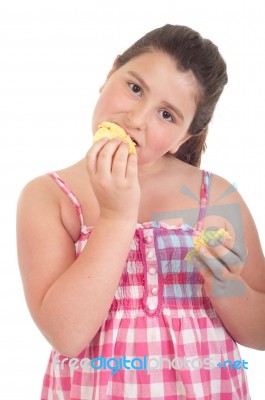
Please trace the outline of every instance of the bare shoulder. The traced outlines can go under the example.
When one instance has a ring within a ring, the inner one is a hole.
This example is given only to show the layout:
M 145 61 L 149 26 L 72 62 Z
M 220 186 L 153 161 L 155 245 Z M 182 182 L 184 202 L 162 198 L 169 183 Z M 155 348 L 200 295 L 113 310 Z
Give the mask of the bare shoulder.
M 35 178 L 26 184 L 22 190 L 18 199 L 17 210 L 17 215 L 19 220 L 27 218 L 31 215 L 33 219 L 36 218 L 36 220 L 41 213 L 44 218 L 46 216 L 43 214 L 47 212 L 52 213 L 57 213 L 59 216 L 60 210 L 59 198 L 56 193 L 55 189 L 51 183 L 51 179 L 48 175 L 44 176 L 46 175 Z
M 18 206 L 22 205 L 26 201 L 28 205 L 29 205 L 37 201 L 42 203 L 44 203 L 50 199 L 51 200 L 56 201 L 56 192 L 54 189 L 54 185 L 51 184 L 51 178 L 47 175 L 43 175 L 37 177 L 26 183 L 21 192 L 18 201 Z
M 59 204 L 61 200 L 65 196 L 59 196 L 62 194 L 62 190 L 58 190 L 58 185 L 54 184 L 54 181 L 49 174 L 45 174 L 37 177 L 28 182 L 23 188 L 19 198 L 19 202 L 26 198 L 27 201 L 33 201 L 37 199 L 43 202 L 50 200 Z M 68 176 L 73 177 L 73 181 L 75 179 L 77 167 L 79 163 L 59 171 L 59 176 L 64 175 Z
M 227 180 L 223 177 L 219 175 L 212 173 L 211 176 L 209 191 L 209 201 L 212 202 L 216 202 L 216 201 L 225 203 L 226 201 L 231 202 L 232 199 L 237 200 L 241 197 L 235 185 Z
M 18 199 L 17 209 L 18 219 L 30 218 L 37 221 L 40 217 L 44 219 L 50 215 L 55 216 L 60 219 L 61 211 L 61 198 L 60 193 L 57 187 L 54 183 L 51 177 L 47 175 L 43 175 L 35 178 L 30 181 L 26 184 L 22 190 Z
M 210 182 L 209 191 L 209 205 L 225 204 L 230 205 L 235 203 L 241 206 L 242 212 L 247 216 L 250 212 L 242 196 L 238 190 L 236 184 L 232 183 L 223 177 L 212 173 Z
M 41 215 L 44 218 L 57 218 L 65 228 L 74 241 L 76 241 L 80 234 L 80 222 L 76 211 L 68 196 L 63 191 L 50 175 L 46 174 L 33 179 L 25 185 L 20 194 L 18 201 L 17 211 L 19 216 L 26 218 L 30 214 L 33 220 Z M 63 170 L 66 174 L 66 176 L 74 175 L 74 167 L 70 167 Z M 74 183 L 74 178 L 72 180 Z

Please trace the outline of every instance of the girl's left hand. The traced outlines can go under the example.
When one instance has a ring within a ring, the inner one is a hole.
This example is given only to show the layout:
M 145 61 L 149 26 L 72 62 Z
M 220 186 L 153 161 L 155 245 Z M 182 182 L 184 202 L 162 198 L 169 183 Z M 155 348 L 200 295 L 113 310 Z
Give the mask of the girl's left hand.
M 226 238 L 227 239 L 213 240 L 209 241 L 207 247 L 203 246 L 192 259 L 192 263 L 200 272 L 204 279 L 204 288 L 207 294 L 216 297 L 238 297 L 244 295 L 244 286 L 241 278 L 240 277 L 241 272 L 247 259 L 247 251 L 245 243 L 240 242 L 236 242 L 232 239 Z

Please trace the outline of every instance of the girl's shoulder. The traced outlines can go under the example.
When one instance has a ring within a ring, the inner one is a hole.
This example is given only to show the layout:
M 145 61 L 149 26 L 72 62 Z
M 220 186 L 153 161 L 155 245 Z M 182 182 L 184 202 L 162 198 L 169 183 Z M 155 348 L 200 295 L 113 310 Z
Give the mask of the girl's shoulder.
M 237 189 L 236 184 L 232 183 L 222 176 L 216 174 L 212 171 L 190 165 L 181 161 L 181 167 L 180 171 L 182 175 L 182 181 L 190 184 L 190 185 L 198 188 L 198 186 L 203 179 L 203 177 L 208 186 L 208 202 L 213 203 L 219 202 L 223 204 L 243 200 Z
M 80 234 L 80 221 L 77 213 L 70 198 L 55 181 L 51 176 L 50 171 L 43 175 L 38 176 L 28 182 L 23 188 L 19 196 L 17 208 L 20 216 L 25 219 L 36 220 L 36 222 L 40 215 L 43 218 L 48 215 L 53 216 L 61 221 L 62 225 L 66 228 L 69 234 L 75 243 Z M 76 190 L 80 195 L 84 190 L 79 191 L 78 187 L 84 187 L 85 185 L 81 183 L 80 173 L 77 172 L 81 170 L 79 163 L 61 170 L 56 171 L 68 189 L 72 188 L 74 194 Z M 71 191 L 69 190 L 69 195 Z
M 207 184 L 208 188 L 209 201 L 213 201 L 220 198 L 220 200 L 227 201 L 231 201 L 231 196 L 228 200 L 225 196 L 221 197 L 224 192 L 228 194 L 234 194 L 234 197 L 238 199 L 238 193 L 234 193 L 237 191 L 236 186 L 223 177 L 214 173 L 215 172 L 202 168 L 196 167 L 179 160 L 176 160 L 175 166 L 173 162 L 171 170 L 170 171 L 170 178 L 172 183 L 178 179 L 183 185 L 185 184 L 193 193 L 201 188 L 203 182 Z

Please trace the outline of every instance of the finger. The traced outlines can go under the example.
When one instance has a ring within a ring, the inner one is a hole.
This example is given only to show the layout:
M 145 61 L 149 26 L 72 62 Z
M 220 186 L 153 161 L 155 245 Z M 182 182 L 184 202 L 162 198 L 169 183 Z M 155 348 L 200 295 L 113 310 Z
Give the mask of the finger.
M 86 166 L 88 171 L 94 174 L 96 173 L 97 159 L 98 154 L 102 149 L 109 141 L 109 139 L 105 137 L 101 139 L 94 144 L 92 146 L 88 151 L 86 155 Z
M 191 261 L 193 265 L 199 272 L 201 274 L 205 281 L 209 281 L 213 276 L 211 269 L 209 269 L 207 265 L 203 263 L 199 256 L 193 256 Z
M 248 251 L 245 243 L 243 242 L 238 241 L 233 243 L 233 246 L 230 247 L 230 244 L 225 243 L 222 245 L 230 250 L 228 254 L 232 252 L 240 261 L 242 265 L 243 264 L 247 261 Z
M 126 172 L 126 168 L 129 152 L 129 146 L 128 142 L 122 142 L 118 148 L 114 156 L 112 166 L 112 173 L 114 177 L 125 179 Z
M 210 254 L 214 257 L 219 258 L 226 267 L 233 273 L 239 273 L 245 263 L 247 259 L 247 249 L 244 243 L 240 242 L 234 242 L 232 248 L 224 246 L 225 244 L 214 246 L 215 247 L 210 246 L 208 249 Z M 210 243 L 207 244 L 210 245 Z
M 215 250 L 215 254 L 211 253 L 212 249 L 208 248 L 202 248 L 200 252 L 200 255 L 205 262 L 210 266 L 208 267 L 215 266 L 218 262 L 223 266 L 222 270 L 222 275 L 223 279 L 229 278 L 230 274 L 236 275 L 240 274 L 241 271 L 243 267 L 243 265 L 242 261 L 237 254 L 236 255 L 233 251 L 227 250 L 226 254 L 219 254 L 219 249 Z M 217 271 L 217 273 L 221 273 L 221 272 Z
M 126 171 L 126 178 L 129 180 L 133 180 L 131 179 L 137 178 L 137 167 L 138 169 L 137 160 L 137 155 L 133 154 L 129 154 L 128 159 Z
M 196 257 L 196 264 L 197 269 L 199 269 L 202 275 L 207 277 L 208 279 L 209 274 L 207 274 L 207 269 L 211 271 L 211 272 L 215 277 L 217 279 L 221 282 L 224 278 L 223 277 L 226 271 L 224 266 L 222 262 L 217 258 L 213 257 L 207 249 L 208 248 L 204 247 L 200 249 L 200 251 Z
M 245 287 L 235 274 L 230 272 L 230 270 L 223 265 L 223 260 L 216 258 L 212 258 L 210 254 L 208 249 L 205 247 L 201 249 L 202 251 L 195 257 L 195 264 L 205 281 L 206 286 L 204 287 L 208 294 L 210 294 L 215 297 L 240 297 L 245 295 Z
M 114 155 L 117 150 L 117 149 L 121 143 L 121 139 L 120 138 L 116 138 L 109 141 L 106 146 L 104 146 L 100 152 L 98 154 L 96 172 L 97 173 L 99 178 L 104 176 L 109 176 L 111 175 L 113 159 Z
M 204 239 L 205 243 L 204 247 L 206 246 L 211 254 L 215 257 L 222 257 L 228 253 L 232 247 L 234 243 L 234 240 L 232 236 L 229 238 L 223 236 L 219 236 L 218 232 L 210 231 L 206 231 L 204 234 Z
M 226 232 L 229 233 L 230 237 L 226 237 L 222 235 L 222 233 L 221 232 L 218 236 L 218 232 L 212 231 L 207 231 L 206 229 L 205 235 L 204 233 L 206 243 L 211 247 L 215 247 L 221 244 L 228 248 L 231 248 L 234 242 L 233 235 L 230 234 L 230 232 Z

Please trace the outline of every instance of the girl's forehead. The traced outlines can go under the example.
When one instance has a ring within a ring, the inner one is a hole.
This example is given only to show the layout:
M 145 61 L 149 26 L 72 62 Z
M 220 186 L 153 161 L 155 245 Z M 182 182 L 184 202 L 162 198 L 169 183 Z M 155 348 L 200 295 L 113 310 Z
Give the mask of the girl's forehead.
M 190 70 L 184 72 L 179 70 L 177 61 L 172 57 L 164 52 L 153 50 L 155 51 L 146 52 L 134 57 L 121 67 L 119 68 L 128 71 L 135 69 L 147 74 L 150 78 L 153 75 L 159 77 L 163 79 L 168 78 L 170 80 L 177 81 L 175 80 L 186 82 L 186 84 L 196 87 L 198 83 L 192 71 Z
M 122 73 L 129 74 L 139 78 L 151 89 L 163 90 L 163 88 L 167 90 L 169 89 L 173 92 L 178 90 L 185 91 L 197 104 L 198 97 L 200 93 L 200 86 L 192 71 L 190 70 L 184 72 L 179 70 L 176 60 L 166 53 L 158 51 L 151 51 L 140 54 L 130 60 L 120 68 Z
M 155 50 L 151 50 L 142 53 L 130 59 L 124 66 L 132 65 L 139 66 L 144 66 L 148 63 L 148 67 L 152 66 L 154 67 L 160 64 L 165 69 L 167 69 L 169 64 L 173 64 L 172 66 L 174 65 L 174 61 L 172 57 L 165 53 L 160 51 Z

